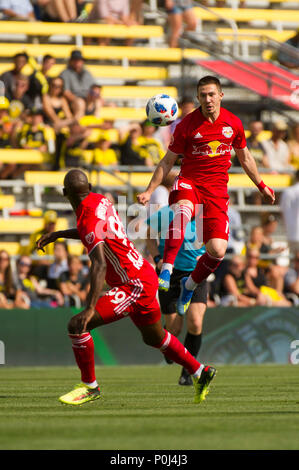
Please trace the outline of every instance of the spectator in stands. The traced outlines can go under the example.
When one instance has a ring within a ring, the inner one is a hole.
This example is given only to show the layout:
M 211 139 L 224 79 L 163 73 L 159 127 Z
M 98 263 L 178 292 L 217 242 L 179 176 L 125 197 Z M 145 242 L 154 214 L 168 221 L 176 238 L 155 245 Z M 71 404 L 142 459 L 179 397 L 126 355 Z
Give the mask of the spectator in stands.
M 64 160 L 64 165 L 66 168 L 77 167 L 83 164 L 84 159 L 84 155 L 83 151 L 87 149 L 89 144 L 88 138 L 91 133 L 91 129 L 86 128 L 78 123 L 73 123 L 69 128 L 70 130 L 69 135 L 66 139 L 65 143 Z
M 264 214 L 263 216 L 262 214 L 262 219 L 263 239 L 261 248 L 261 252 L 263 253 L 275 255 L 281 253 L 285 248 L 277 247 L 279 248 L 273 248 L 273 235 L 276 231 L 278 226 L 278 222 L 276 218 L 273 214 Z
M 259 252 L 255 249 L 249 249 L 247 253 L 247 265 L 244 272 L 245 282 L 245 287 L 244 292 L 247 296 L 255 298 L 255 305 L 261 305 L 290 306 L 291 304 L 282 293 L 283 287 L 283 277 L 281 268 L 271 263 L 265 270 L 260 268 L 259 264 Z
M 194 3 L 190 0 L 165 0 L 165 6 L 168 17 L 168 22 L 170 29 L 169 43 L 169 47 L 174 48 L 179 47 L 179 39 L 182 33 L 183 25 L 185 22 L 186 26 L 186 31 L 195 31 L 197 26 L 197 20 L 196 16 L 194 12 Z
M 11 91 L 7 91 L 6 96 L 10 103 L 9 111 L 10 115 L 14 119 L 20 118 L 22 119 L 24 111 L 29 110 L 33 107 L 33 102 L 28 94 L 29 86 L 29 77 L 25 75 L 19 75 L 14 82 L 13 86 Z
M 294 51 L 295 53 L 297 49 L 297 53 L 295 57 L 295 55 L 291 55 L 286 52 L 281 50 L 278 54 L 278 60 L 280 64 L 290 69 L 299 69 L 299 27 L 295 35 L 286 41 L 284 44 L 294 47 Z
M 22 69 L 27 65 L 28 61 L 29 58 L 27 53 L 25 52 L 21 52 L 16 54 L 13 58 L 14 66 L 12 70 L 9 70 L 3 73 L 0 78 L 3 83 L 4 83 L 5 91 L 5 95 L 9 100 L 12 93 L 16 79 L 21 75 L 22 75 Z
M 256 225 L 251 228 L 247 244 L 247 248 L 246 251 L 247 253 L 247 249 L 252 248 L 256 248 L 260 253 L 262 248 L 263 242 L 263 229 L 260 225 Z
M 57 240 L 54 245 L 54 262 L 50 264 L 48 268 L 47 275 L 47 284 L 49 288 L 54 289 L 59 288 L 58 281 L 62 273 L 68 270 L 68 251 L 67 244 L 63 240 L 59 241 Z
M 266 255 L 270 254 L 271 249 L 271 245 L 267 246 L 269 245 L 264 243 L 264 231 L 262 226 L 257 225 L 252 227 L 250 233 L 248 241 L 245 247 L 244 254 L 246 254 L 249 249 L 257 249 L 262 257 L 262 255 Z M 263 268 L 267 267 L 270 263 L 271 261 L 263 259 L 260 259 L 259 264 L 260 267 Z
M 14 20 L 33 21 L 36 19 L 34 14 L 34 10 L 32 4 L 29 0 L 0 0 L 0 13 L 2 13 L 2 20 Z
M 63 297 L 60 291 L 56 289 L 50 289 L 42 285 L 35 276 L 31 274 L 32 261 L 31 261 L 30 257 L 23 255 L 18 259 L 17 266 L 16 278 L 15 280 L 17 288 L 16 300 L 15 305 L 19 308 L 49 308 L 63 305 L 64 301 Z
M 55 154 L 55 160 L 53 166 L 54 171 L 59 169 L 61 164 L 60 159 L 61 161 L 62 150 L 67 134 L 69 130 L 69 126 L 73 125 L 76 121 L 70 108 L 67 100 L 64 95 L 64 80 L 60 77 L 55 77 L 50 79 L 49 84 L 49 91 L 42 96 L 43 110 L 45 114 L 45 122 L 52 126 L 54 129 L 56 137 Z
M 294 182 L 291 186 L 285 189 L 282 194 L 280 200 L 280 206 L 285 226 L 288 243 L 291 254 L 299 251 L 299 171 L 298 169 L 295 175 Z
M 64 96 L 68 101 L 74 115 L 78 119 L 85 114 L 86 103 L 85 102 L 89 91 L 91 87 L 95 82 L 94 78 L 84 65 L 84 59 L 80 50 L 73 50 L 71 54 L 67 68 L 60 74 L 64 81 Z
M 54 127 L 57 134 L 61 132 L 63 128 L 67 127 L 71 124 L 75 122 L 75 119 L 68 104 L 67 100 L 64 96 L 64 80 L 60 77 L 52 77 L 49 82 L 49 89 L 47 93 L 43 94 L 42 99 L 43 109 L 45 114 L 46 122 L 47 123 Z
M 251 306 L 256 304 L 256 300 L 248 295 L 244 294 L 245 288 L 245 261 L 243 257 L 239 255 L 234 255 L 229 262 L 228 267 L 228 272 L 224 276 L 220 287 L 220 291 L 221 305 L 224 306 L 232 305 L 240 307 L 246 307 Z
M 292 304 L 285 296 L 283 292 L 284 288 L 284 275 L 283 271 L 280 266 L 274 264 L 270 264 L 265 270 L 265 274 L 267 285 L 261 287 L 261 291 L 267 298 L 267 305 L 272 305 L 285 307 L 286 306 L 291 306 Z
M 94 0 L 92 9 L 88 17 L 87 22 L 101 22 L 105 24 L 121 24 L 129 26 L 137 23 L 134 18 L 134 14 L 131 13 L 130 8 L 130 0 Z M 110 42 L 110 38 L 98 38 L 98 45 L 108 45 Z M 133 42 L 131 38 L 126 41 L 126 46 L 132 45 Z
M 31 120 L 30 124 L 25 124 L 21 129 L 18 135 L 19 147 L 25 149 L 34 149 L 39 151 L 45 153 L 49 152 L 51 148 L 51 135 L 48 128 L 44 122 L 44 112 L 40 109 L 32 109 L 29 113 Z M 53 144 L 52 147 L 53 150 Z
M 68 257 L 68 270 L 62 273 L 59 278 L 59 288 L 64 297 L 64 302 L 66 306 L 71 306 L 82 307 L 84 304 L 88 293 L 89 285 L 88 277 L 84 275 L 83 266 L 79 256 L 73 255 Z
M 291 137 L 288 141 L 287 143 L 289 148 L 290 154 L 290 162 L 293 167 L 297 170 L 299 170 L 299 122 L 292 127 L 291 133 Z
M 95 144 L 94 153 L 93 164 L 99 166 L 99 168 L 101 167 L 110 166 L 114 166 L 118 165 L 118 156 L 116 152 L 112 147 L 111 149 L 111 141 L 108 140 L 104 138 L 102 138 Z
M 0 250 L 0 308 L 13 308 L 16 292 L 16 287 L 13 279 L 13 275 L 9 253 L 5 250 Z
M 29 88 L 28 93 L 34 103 L 34 105 L 38 107 L 42 105 L 42 96 L 49 92 L 49 72 L 56 63 L 56 59 L 50 54 L 46 54 L 43 58 L 41 68 L 36 70 L 30 75 L 29 80 Z
M 256 162 L 258 168 L 264 167 L 265 168 L 269 168 L 269 164 L 267 156 L 263 147 L 261 143 L 258 138 L 264 128 L 262 121 L 253 121 L 249 123 L 249 127 L 250 135 L 247 139 L 247 146 L 254 158 Z
M 76 0 L 34 0 L 38 8 L 39 14 L 41 20 L 47 22 L 62 22 L 66 23 L 75 21 L 77 17 L 77 7 Z
M 142 133 L 141 127 L 139 123 L 131 123 L 127 128 L 123 128 L 119 130 L 120 139 L 119 137 L 120 160 L 120 165 L 129 165 L 152 166 L 152 162 L 148 155 L 148 152 L 138 146 L 138 137 L 140 137 Z
M 148 154 L 148 159 L 151 160 L 151 166 L 157 165 L 166 152 L 160 140 L 155 136 L 157 129 L 152 123 L 147 119 L 141 123 L 141 127 L 142 133 L 137 139 L 137 145 L 142 149 L 146 150 Z
M 283 140 L 285 139 L 288 127 L 284 121 L 278 121 L 273 124 L 271 139 L 261 142 L 263 148 L 268 159 L 270 169 L 277 172 L 281 172 L 292 169 L 290 162 L 290 152 L 287 143 Z
M 36 241 L 44 234 L 54 232 L 56 228 L 57 220 L 57 215 L 56 211 L 49 210 L 44 213 L 43 220 L 43 227 L 30 235 L 29 241 L 27 245 L 20 247 L 19 254 L 24 255 L 30 256 L 35 253 L 36 245 Z M 43 252 L 39 251 L 40 258 L 38 261 L 33 263 L 32 269 L 32 273 L 39 278 L 46 278 L 48 268 L 51 263 L 52 262 L 48 259 L 43 258 L 42 253 L 48 257 L 54 256 L 54 245 L 44 247 Z
M 4 103 L 0 103 L 0 148 L 10 148 L 12 143 L 11 141 L 13 129 L 13 123 L 9 115 L 9 102 L 5 96 L 3 102 Z
M 94 84 L 90 87 L 86 98 L 85 111 L 84 115 L 92 115 L 96 117 L 99 117 L 101 108 L 104 104 L 104 100 L 101 96 L 101 91 L 102 87 L 100 85 Z
M 261 287 L 266 285 L 266 278 L 263 269 L 259 266 L 260 254 L 258 249 L 254 248 L 248 248 L 246 255 L 246 265 L 244 273 L 245 283 L 245 291 L 247 295 L 256 299 L 256 304 L 263 305 L 267 304 L 267 298 L 263 295 L 261 291 Z
M 284 292 L 296 295 L 299 300 L 299 251 L 296 251 L 294 257 L 293 262 L 293 266 L 290 267 L 285 275 L 284 280 Z

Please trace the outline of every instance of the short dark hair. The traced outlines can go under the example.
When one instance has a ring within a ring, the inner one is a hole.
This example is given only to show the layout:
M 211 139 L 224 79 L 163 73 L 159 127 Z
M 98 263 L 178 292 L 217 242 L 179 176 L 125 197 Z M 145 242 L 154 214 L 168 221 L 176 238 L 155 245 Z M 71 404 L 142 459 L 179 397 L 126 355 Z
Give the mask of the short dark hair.
M 45 54 L 47 55 L 43 56 L 42 62 L 44 63 L 45 61 L 51 59 L 56 59 L 50 54 Z
M 194 105 L 194 98 L 191 96 L 187 95 L 183 95 L 181 99 L 180 100 L 179 105 L 181 106 L 187 103 L 193 103 Z
M 198 81 L 197 85 L 197 89 L 202 86 L 208 85 L 209 84 L 215 84 L 220 92 L 222 91 L 222 87 L 220 81 L 217 77 L 208 75 L 203 77 Z
M 22 57 L 26 58 L 27 61 L 29 58 L 28 54 L 25 52 L 18 52 L 20 53 L 16 53 L 13 58 L 16 59 L 20 57 Z

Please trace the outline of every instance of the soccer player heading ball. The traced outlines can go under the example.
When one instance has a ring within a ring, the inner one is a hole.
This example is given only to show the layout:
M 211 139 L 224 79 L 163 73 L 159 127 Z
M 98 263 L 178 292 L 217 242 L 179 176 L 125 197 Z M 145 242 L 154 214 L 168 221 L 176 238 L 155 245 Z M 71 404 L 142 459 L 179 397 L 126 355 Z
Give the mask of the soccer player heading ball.
M 68 329 L 76 361 L 81 372 L 82 383 L 70 392 L 60 398 L 61 402 L 71 405 L 79 405 L 100 398 L 100 390 L 95 376 L 94 345 L 90 330 L 102 325 L 122 319 L 128 315 L 140 331 L 145 343 L 160 350 L 168 358 L 181 365 L 192 375 L 195 389 L 195 402 L 199 403 L 204 400 L 210 383 L 216 372 L 214 368 L 199 363 L 176 338 L 162 327 L 160 307 L 156 297 L 158 286 L 158 278 L 152 266 L 145 260 L 128 239 L 120 219 L 112 203 L 102 195 L 93 192 L 84 172 L 78 169 L 68 171 L 65 177 L 63 191 L 72 206 L 77 218 L 77 228 L 44 234 L 37 242 L 37 248 L 41 249 L 60 238 L 69 238 L 80 239 L 87 250 L 91 261 L 90 276 L 90 289 L 85 310 L 71 318 Z M 105 280 L 111 289 L 101 296 Z
M 191 218 L 198 215 L 199 207 L 203 205 L 202 222 L 202 241 L 206 247 L 206 252 L 199 260 L 192 274 L 181 281 L 182 288 L 177 307 L 179 313 L 183 314 L 188 308 L 194 289 L 218 267 L 226 253 L 229 230 L 229 221 L 227 212 L 229 199 L 227 187 L 228 179 L 228 171 L 231 165 L 231 151 L 234 150 L 245 172 L 261 192 L 266 202 L 272 205 L 275 201 L 274 191 L 263 183 L 258 171 L 254 160 L 247 147 L 243 126 L 239 118 L 221 106 L 223 95 L 221 84 L 217 77 L 205 76 L 199 80 L 197 87 L 197 96 L 200 106 L 188 115 L 177 125 L 169 147 L 165 155 L 158 165 L 145 192 L 138 195 L 138 201 L 144 205 L 148 202 L 152 193 L 159 185 L 172 168 L 180 155 L 182 156 L 181 171 L 174 184 L 169 197 L 169 205 L 173 205 L 174 217 L 170 224 L 165 246 L 162 269 L 159 278 L 159 289 L 168 291 L 174 261 L 183 241 L 186 227 Z

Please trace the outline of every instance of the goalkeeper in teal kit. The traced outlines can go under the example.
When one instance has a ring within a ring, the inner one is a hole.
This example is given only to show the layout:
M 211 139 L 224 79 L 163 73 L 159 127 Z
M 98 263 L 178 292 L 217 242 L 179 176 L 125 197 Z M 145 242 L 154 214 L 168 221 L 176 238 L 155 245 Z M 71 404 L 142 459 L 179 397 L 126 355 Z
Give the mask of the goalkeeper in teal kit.
M 183 326 L 184 316 L 177 314 L 176 306 L 181 290 L 180 281 L 194 270 L 198 259 L 206 251 L 204 246 L 200 247 L 196 235 L 196 224 L 194 218 L 186 227 L 185 237 L 182 245 L 175 260 L 173 272 L 171 276 L 170 287 L 168 291 L 159 291 L 159 299 L 161 310 L 165 317 L 165 328 L 177 337 L 181 331 Z M 186 322 L 187 332 L 185 338 L 184 345 L 193 356 L 197 356 L 201 346 L 202 336 L 202 325 L 207 303 L 208 291 L 208 284 L 205 279 L 195 290 L 192 297 L 190 305 L 186 314 Z M 165 242 L 165 238 L 167 234 L 169 225 L 173 218 L 173 211 L 166 205 L 150 216 L 147 220 L 147 247 L 155 262 L 158 273 L 162 265 Z M 178 384 L 183 385 L 192 385 L 192 380 L 189 373 L 183 367 L 181 373 Z

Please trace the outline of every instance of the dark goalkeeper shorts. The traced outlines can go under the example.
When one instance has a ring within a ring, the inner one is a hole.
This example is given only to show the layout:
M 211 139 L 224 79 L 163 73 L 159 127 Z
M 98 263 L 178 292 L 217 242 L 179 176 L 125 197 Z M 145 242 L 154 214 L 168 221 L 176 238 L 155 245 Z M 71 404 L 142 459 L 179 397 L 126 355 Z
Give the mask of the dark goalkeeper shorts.
M 166 292 L 162 291 L 158 291 L 159 299 L 162 314 L 169 314 L 176 313 L 176 304 L 180 294 L 180 280 L 184 277 L 188 277 L 190 274 L 190 272 L 181 271 L 174 268 L 171 276 L 170 283 L 170 289 Z M 208 295 L 208 284 L 206 280 L 203 280 L 194 291 L 191 301 L 191 303 L 202 303 L 206 304 Z

